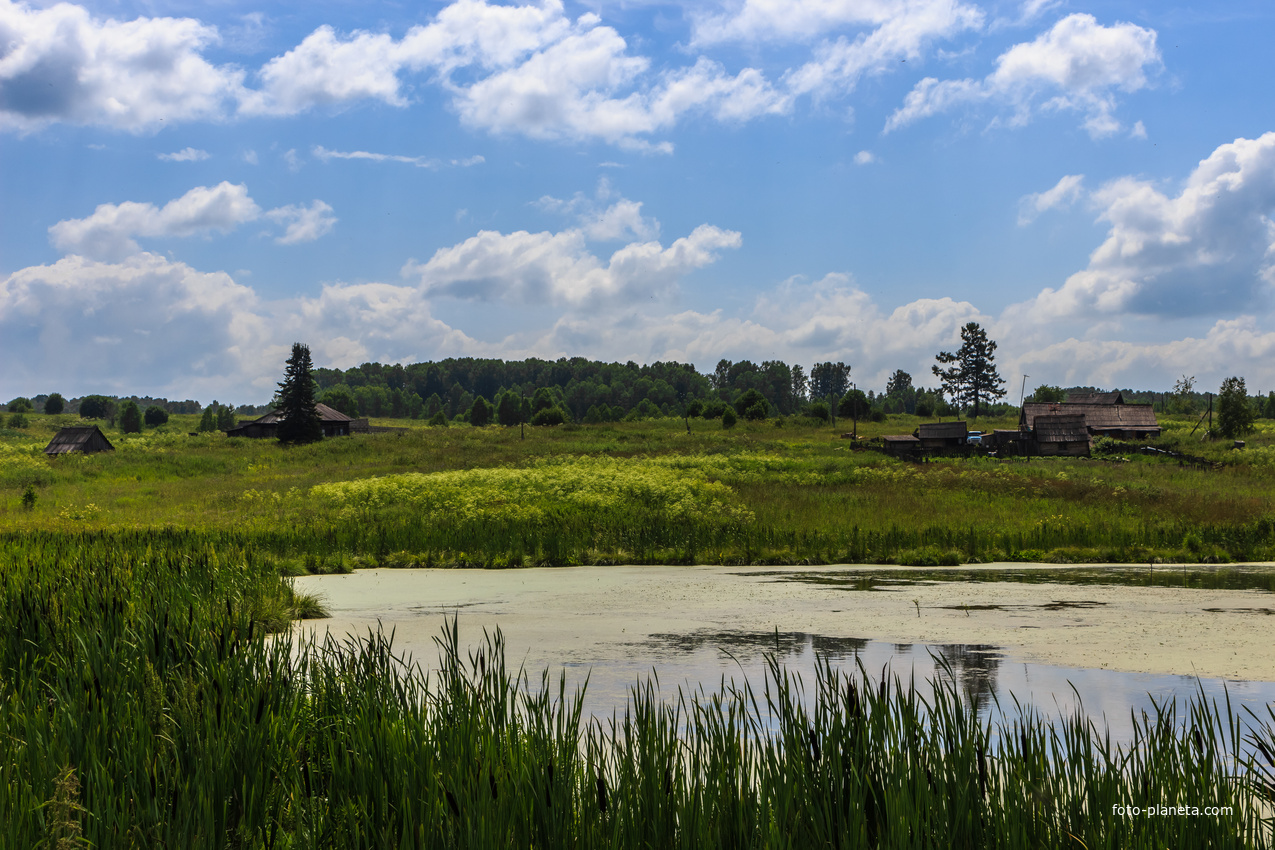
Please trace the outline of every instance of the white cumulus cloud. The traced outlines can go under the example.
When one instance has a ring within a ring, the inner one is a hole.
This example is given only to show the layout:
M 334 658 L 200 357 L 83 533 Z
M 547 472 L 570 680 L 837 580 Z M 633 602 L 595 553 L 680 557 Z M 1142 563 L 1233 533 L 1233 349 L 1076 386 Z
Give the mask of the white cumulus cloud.
M 242 93 L 243 71 L 230 66 L 215 66 L 202 56 L 202 50 L 218 41 L 217 29 L 189 18 L 139 18 L 126 22 L 97 18 L 83 7 L 63 2 L 43 9 L 0 0 L 0 128 L 30 131 L 57 122 L 108 126 L 134 132 L 152 130 L 178 121 L 218 119 Z
M 1069 207 L 1083 195 L 1083 175 L 1066 175 L 1060 179 L 1055 186 L 1043 192 L 1030 194 L 1020 199 L 1019 205 L 1018 224 L 1023 227 L 1031 223 L 1042 213 L 1052 209 Z
M 683 275 L 714 262 L 722 249 L 739 247 L 741 234 L 704 224 L 665 248 L 653 241 L 630 243 L 614 252 L 606 263 L 587 249 L 585 231 L 573 229 L 556 233 L 519 231 L 507 234 L 485 230 L 457 245 L 441 249 L 426 263 L 408 262 L 402 270 L 405 277 L 417 279 L 424 291 L 432 294 L 479 300 L 498 300 L 516 303 L 572 305 L 589 308 L 604 302 L 622 302 L 665 295 L 674 290 Z
M 1045 322 L 1059 317 L 1125 313 L 1171 316 L 1186 316 L 1232 310 L 1252 310 L 1275 286 L 1275 176 L 1275 131 L 1254 139 L 1240 139 L 1220 146 L 1195 168 L 1176 195 L 1165 194 L 1154 182 L 1128 177 L 1110 181 L 1092 194 L 1091 200 L 1099 212 L 1099 220 L 1111 224 L 1106 240 L 1091 255 L 1088 267 L 1072 275 L 1059 289 L 1047 289 L 1017 311 Z
M 223 182 L 214 187 L 197 187 L 160 208 L 150 203 L 129 202 L 99 205 L 91 216 L 81 219 L 64 220 L 49 228 L 51 243 L 60 250 L 99 259 L 116 260 L 141 250 L 134 237 L 184 237 L 212 231 L 226 232 L 261 215 L 261 210 L 248 194 L 245 186 Z
M 333 208 L 325 202 L 316 199 L 309 205 L 290 205 L 270 210 L 266 215 L 272 220 L 285 226 L 285 233 L 275 239 L 278 244 L 289 245 L 313 241 L 329 233 L 338 221 L 333 212 Z
M 888 120 L 884 130 L 888 132 L 927 117 L 961 107 L 988 104 L 1010 112 L 1007 122 L 1012 126 L 1025 124 L 1040 111 L 1074 111 L 1084 115 L 1083 125 L 1093 137 L 1108 136 L 1122 127 L 1115 115 L 1118 92 L 1133 93 L 1150 85 L 1149 74 L 1162 66 L 1155 31 L 1126 22 L 1104 27 L 1089 14 L 1075 14 L 1065 17 L 1032 42 L 1016 44 L 998 58 L 995 70 L 984 79 L 939 80 L 930 76 L 918 83 Z
M 228 233 L 244 223 L 255 221 L 264 216 L 284 226 L 285 232 L 275 240 L 280 244 L 294 244 L 319 238 L 330 231 L 337 220 L 330 205 L 317 199 L 309 205 L 289 205 L 264 212 L 249 195 L 246 186 L 224 182 L 212 187 L 197 187 L 161 207 L 151 203 L 131 202 L 99 205 L 92 215 L 84 218 L 63 220 L 49 228 L 50 242 L 59 250 L 100 260 L 117 261 L 141 250 L 136 238 L 163 238 Z

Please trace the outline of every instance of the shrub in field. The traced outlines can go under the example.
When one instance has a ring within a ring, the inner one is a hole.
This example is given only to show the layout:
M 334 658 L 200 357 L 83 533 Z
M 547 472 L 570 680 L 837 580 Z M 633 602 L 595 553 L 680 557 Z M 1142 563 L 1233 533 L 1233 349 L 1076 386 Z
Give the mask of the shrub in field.
M 830 417 L 830 412 L 828 404 L 822 401 L 818 401 L 809 405 L 806 411 L 806 416 L 825 422 L 829 421 Z
M 474 402 L 470 410 L 469 422 L 473 425 L 479 427 L 485 426 L 491 422 L 492 418 L 492 407 L 483 397 L 479 396 Z
M 701 414 L 704 419 L 717 419 L 722 417 L 728 406 L 721 399 L 710 399 L 705 404 Z
M 445 413 L 441 409 L 431 416 L 427 424 L 432 427 L 448 427 L 449 423 Z
M 767 408 L 767 403 L 764 395 L 755 389 L 749 389 L 738 397 L 732 405 L 738 415 L 748 418 L 748 411 L 757 405 L 761 405 L 764 413 Z M 761 418 L 765 418 L 764 414 Z
M 732 428 L 737 422 L 737 418 L 734 411 L 731 407 L 726 407 L 722 413 L 722 427 L 726 429 Z
M 155 405 L 148 407 L 144 414 L 144 423 L 149 427 L 156 427 L 165 424 L 169 421 L 169 414 L 165 409 Z
M 135 401 L 130 399 L 125 401 L 120 405 L 119 422 L 122 433 L 128 434 L 133 433 L 140 433 L 142 429 L 142 416 L 139 408 Z
M 19 429 L 24 429 L 29 427 L 29 422 L 26 416 L 21 412 L 11 414 L 8 418 L 7 422 L 8 428 Z
M 534 426 L 548 426 L 561 425 L 565 420 L 563 412 L 559 407 L 548 407 L 536 411 L 532 417 L 530 423 Z

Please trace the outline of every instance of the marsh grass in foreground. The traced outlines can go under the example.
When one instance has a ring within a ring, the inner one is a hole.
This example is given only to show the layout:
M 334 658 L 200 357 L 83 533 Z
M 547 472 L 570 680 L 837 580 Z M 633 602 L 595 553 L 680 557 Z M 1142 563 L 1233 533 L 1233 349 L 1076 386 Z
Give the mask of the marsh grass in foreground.
M 764 682 L 725 683 L 716 690 L 662 694 L 655 678 L 638 683 L 623 711 L 605 723 L 584 719 L 580 693 L 507 669 L 499 633 L 469 652 L 461 648 L 454 619 L 440 639 L 440 670 L 428 674 L 398 658 L 386 635 L 299 645 L 289 632 L 263 637 L 272 600 L 289 599 L 285 584 L 241 551 L 197 550 L 176 532 L 168 547 L 94 534 L 0 552 L 0 847 L 34 847 L 83 839 L 93 846 L 210 848 L 591 847 L 1272 847 L 1275 843 L 1269 805 L 1275 795 L 1275 716 L 1249 717 L 1249 733 L 1229 705 L 1196 700 L 1159 706 L 1153 716 L 1134 717 L 1135 740 L 1118 746 L 1082 716 L 1049 722 L 1026 710 L 1010 722 L 982 720 L 946 678 L 923 686 L 820 665 L 809 690 L 772 659 Z M 1154 806 L 1223 810 L 1214 814 L 1129 817 L 1114 807 Z

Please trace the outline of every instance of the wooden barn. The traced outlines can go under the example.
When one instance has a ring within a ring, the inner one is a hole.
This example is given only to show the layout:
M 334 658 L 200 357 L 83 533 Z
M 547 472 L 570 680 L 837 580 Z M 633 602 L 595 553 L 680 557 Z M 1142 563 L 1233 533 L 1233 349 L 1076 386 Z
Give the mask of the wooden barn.
M 925 423 L 920 425 L 914 435 L 918 438 L 922 448 L 927 450 L 940 449 L 963 449 L 967 444 L 967 423 L 963 421 L 951 422 Z
M 227 430 L 227 437 L 276 438 L 279 424 L 283 417 L 278 411 L 271 411 L 257 419 L 241 421 L 236 428 Z M 319 415 L 324 437 L 350 436 L 352 418 L 322 403 L 316 403 L 315 408 Z
M 46 455 L 54 456 L 71 453 L 94 453 L 104 451 L 113 451 L 114 447 L 96 425 L 62 427 L 44 450 Z
M 1036 450 L 1041 456 L 1089 456 L 1091 449 L 1091 438 L 1084 414 L 1069 413 L 1040 415 L 1034 419 L 1034 431 Z

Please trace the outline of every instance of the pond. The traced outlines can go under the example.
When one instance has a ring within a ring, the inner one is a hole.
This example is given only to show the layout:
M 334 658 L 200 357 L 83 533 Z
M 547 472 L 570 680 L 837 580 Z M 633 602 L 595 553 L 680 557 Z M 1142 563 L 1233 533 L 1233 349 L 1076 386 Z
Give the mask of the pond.
M 1131 711 L 1153 713 L 1153 703 L 1199 695 L 1248 707 L 1262 716 L 1275 701 L 1275 662 L 1269 649 L 1275 630 L 1269 568 L 1251 569 L 1249 578 L 1194 576 L 1182 570 L 1171 586 L 1129 580 L 1137 571 L 1097 568 L 1031 570 L 1024 580 L 1020 566 L 996 565 L 947 571 L 883 568 L 593 567 L 507 570 L 376 570 L 296 579 L 297 588 L 325 596 L 332 618 L 299 625 L 303 633 L 358 634 L 379 627 L 394 632 L 394 647 L 429 669 L 436 662 L 435 640 L 448 616 L 458 616 L 462 644 L 477 645 L 484 630 L 502 629 L 509 667 L 526 669 L 537 687 L 543 670 L 575 687 L 587 681 L 585 710 L 600 719 L 622 710 L 631 685 L 654 676 L 668 698 L 680 688 L 715 690 L 724 679 L 761 686 L 768 653 L 813 688 L 816 657 L 853 672 L 860 664 L 876 680 L 883 672 L 922 683 L 936 676 L 952 676 L 959 690 L 984 713 L 1013 713 L 1014 698 L 1050 716 L 1082 710 L 1120 741 L 1132 732 Z

